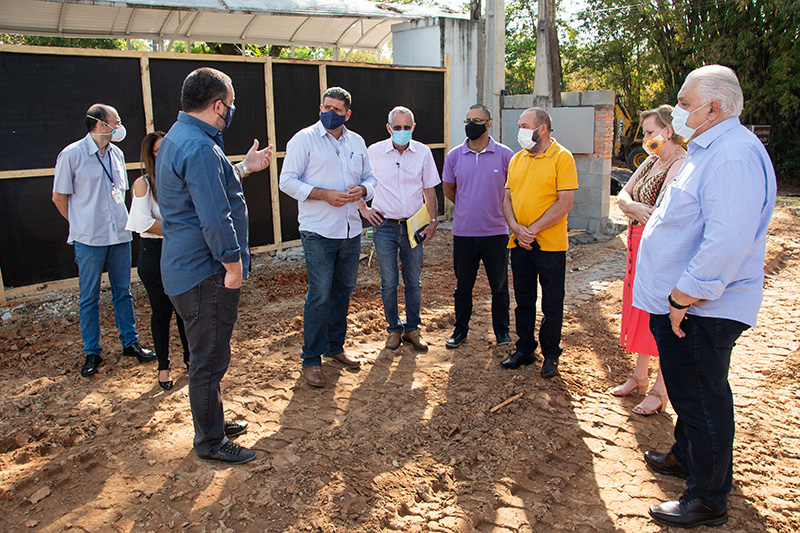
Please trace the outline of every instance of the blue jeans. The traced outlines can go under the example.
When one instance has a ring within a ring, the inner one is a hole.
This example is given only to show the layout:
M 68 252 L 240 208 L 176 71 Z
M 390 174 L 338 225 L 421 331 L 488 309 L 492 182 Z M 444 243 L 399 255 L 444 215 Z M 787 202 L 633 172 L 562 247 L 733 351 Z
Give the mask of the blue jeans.
M 453 236 L 453 265 L 457 283 L 454 293 L 455 315 L 455 332 L 466 334 L 469 329 L 469 323 L 473 308 L 473 290 L 481 262 L 483 263 L 492 294 L 491 311 L 493 328 L 495 335 L 505 334 L 509 333 L 509 304 L 510 300 L 508 286 L 508 235 L 496 235 L 498 236 L 475 237 Z
M 379 226 L 375 227 L 373 239 L 381 273 L 381 294 L 385 317 L 388 325 L 387 331 L 402 333 L 417 330 L 420 324 L 421 286 L 420 278 L 423 259 L 423 243 L 412 249 L 409 240 L 406 225 L 384 220 Z M 399 284 L 398 263 L 398 255 L 402 266 L 406 315 L 405 324 L 399 319 L 397 289 Z
M 732 485 L 732 451 L 735 425 L 732 394 L 728 381 L 728 373 L 731 353 L 737 339 L 749 326 L 735 320 L 687 315 L 681 326 L 686 335 L 683 339 L 673 333 L 668 315 L 650 315 L 650 327 L 657 344 L 662 372 L 670 400 L 678 416 L 674 432 L 675 442 L 672 447 L 672 452 L 678 462 L 690 472 L 684 496 L 690 499 L 698 498 L 712 510 L 721 510 L 727 507 L 727 497 Z
M 533 353 L 540 343 L 542 355 L 547 359 L 558 359 L 562 352 L 560 342 L 563 317 L 563 305 L 565 294 L 566 251 L 541 251 L 535 241 L 532 251 L 517 247 L 511 249 L 511 261 L 516 304 L 515 314 L 518 339 L 515 349 L 526 354 Z M 535 335 L 537 288 L 537 282 L 541 284 L 542 292 L 541 306 L 543 315 L 540 326 L 538 344 Z
M 220 383 L 228 368 L 231 358 L 230 340 L 237 317 L 241 289 L 229 289 L 224 286 L 224 274 L 215 274 L 188 291 L 170 298 L 179 316 L 183 319 L 190 352 L 189 383 L 189 398 L 195 431 L 194 448 L 199 457 L 215 453 L 225 443 L 223 404 L 221 398 Z
M 75 259 L 79 272 L 80 302 L 80 324 L 85 353 L 98 355 L 102 353 L 100 345 L 99 302 L 102 275 L 104 268 L 108 271 L 116 324 L 119 331 L 119 338 L 123 347 L 128 347 L 138 340 L 138 335 L 135 329 L 135 319 L 130 286 L 130 275 L 132 262 L 130 242 L 107 246 L 92 246 L 74 242 Z
M 360 251 L 360 235 L 350 239 L 330 239 L 313 232 L 300 231 L 305 257 L 309 289 L 305 297 L 304 312 L 304 344 L 302 350 L 303 366 L 321 366 L 321 355 L 335 355 L 343 353 L 347 326 L 347 318 L 350 296 L 356 285 Z

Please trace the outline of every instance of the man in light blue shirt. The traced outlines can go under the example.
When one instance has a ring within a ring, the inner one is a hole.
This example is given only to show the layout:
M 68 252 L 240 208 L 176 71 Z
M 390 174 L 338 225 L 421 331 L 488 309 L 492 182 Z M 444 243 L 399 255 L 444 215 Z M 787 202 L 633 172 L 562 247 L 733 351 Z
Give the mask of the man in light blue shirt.
M 84 138 L 65 147 L 57 158 L 52 199 L 61 214 L 69 223 L 68 243 L 73 245 L 79 273 L 80 297 L 80 324 L 86 359 L 81 371 L 83 378 L 94 374 L 103 362 L 100 343 L 99 300 L 103 268 L 107 270 L 112 292 L 114 312 L 124 356 L 136 356 L 140 362 L 156 360 L 155 354 L 139 345 L 130 286 L 131 256 L 131 233 L 125 229 L 128 213 L 124 201 L 128 183 L 124 154 L 120 148 L 109 141 L 119 142 L 125 138 L 125 130 L 116 108 L 103 104 L 96 104 L 87 109 L 85 123 L 89 132 Z
M 645 461 L 655 472 L 687 478 L 687 487 L 679 500 L 649 507 L 651 516 L 662 525 L 687 528 L 702 525 L 720 525 L 727 521 L 727 496 L 732 486 L 732 451 L 734 432 L 733 398 L 727 378 L 732 348 L 743 331 L 755 325 L 763 291 L 766 236 L 775 201 L 776 181 L 772 163 L 762 143 L 738 122 L 744 99 L 735 73 L 727 67 L 712 64 L 690 72 L 678 96 L 678 104 L 672 114 L 675 133 L 690 140 L 685 163 L 648 222 L 642 236 L 633 291 L 633 305 L 651 314 L 650 327 L 657 343 L 663 375 L 671 402 L 678 416 L 674 433 L 675 443 L 669 453 L 645 452 Z
M 320 108 L 320 121 L 298 132 L 288 143 L 280 177 L 280 190 L 298 201 L 298 220 L 305 256 L 309 288 L 304 305 L 304 345 L 302 351 L 303 378 L 313 387 L 324 387 L 325 380 L 320 359 L 324 355 L 347 367 L 356 368 L 360 363 L 343 352 L 350 296 L 356 285 L 362 226 L 357 203 L 361 198 L 372 199 L 376 182 L 363 138 L 343 126 L 351 115 L 351 96 L 345 89 L 334 87 L 325 91 Z

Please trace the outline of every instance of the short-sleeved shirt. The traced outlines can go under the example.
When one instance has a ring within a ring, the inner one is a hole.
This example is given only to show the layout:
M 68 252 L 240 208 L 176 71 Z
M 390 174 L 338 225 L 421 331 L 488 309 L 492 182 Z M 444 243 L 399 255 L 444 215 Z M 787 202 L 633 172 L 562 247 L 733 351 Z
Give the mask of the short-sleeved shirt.
M 381 213 L 385 218 L 396 219 L 410 218 L 419 210 L 423 203 L 423 189 L 436 187 L 440 182 L 437 168 L 430 149 L 422 143 L 412 140 L 402 154 L 395 148 L 391 139 L 385 139 L 370 146 L 367 150 L 377 181 L 372 207 Z
M 224 263 L 233 263 L 241 259 L 244 277 L 248 277 L 250 261 L 248 238 L 248 212 L 242 187 L 222 148 L 215 140 L 220 138 L 220 130 L 188 114 L 180 112 L 177 120 L 162 141 L 156 162 L 156 183 L 159 205 L 163 219 L 162 228 L 164 239 L 161 261 L 162 281 L 167 295 L 178 295 L 186 292 L 213 275 L 225 273 Z
M 144 197 L 137 197 L 134 191 L 130 212 L 126 229 L 139 234 L 143 238 L 162 239 L 164 236 L 147 232 L 156 222 L 162 220 L 159 207 L 154 197 L 148 180 L 144 177 L 144 182 L 146 186 L 146 192 Z
M 509 230 L 503 213 L 502 204 L 509 163 L 514 154 L 512 150 L 503 144 L 497 143 L 490 137 L 488 146 L 479 153 L 470 149 L 467 140 L 461 145 L 452 149 L 445 158 L 442 181 L 456 184 L 456 199 L 452 230 L 452 235 L 467 237 L 479 237 L 507 235 Z
M 552 144 L 544 153 L 534 157 L 526 150 L 522 150 L 514 155 L 509 164 L 506 188 L 510 190 L 511 198 L 515 216 L 518 223 L 527 226 L 539 219 L 558 199 L 558 191 L 576 190 L 578 186 L 577 172 L 573 156 L 568 150 L 557 143 L 556 139 L 552 138 Z M 567 214 L 558 223 L 537 233 L 535 240 L 542 251 L 565 251 L 569 248 L 567 228 Z M 509 249 L 516 246 L 513 236 L 509 243 Z
M 108 246 L 128 242 L 132 239 L 131 233 L 125 229 L 128 217 L 127 209 L 124 202 L 117 203 L 112 194 L 114 187 L 123 193 L 129 188 L 124 155 L 121 149 L 109 142 L 105 155 L 101 156 L 98 147 L 89 132 L 84 138 L 65 147 L 57 158 L 53 188 L 53 192 L 68 195 L 69 217 L 69 228 L 68 245 L 76 242 L 92 246 Z

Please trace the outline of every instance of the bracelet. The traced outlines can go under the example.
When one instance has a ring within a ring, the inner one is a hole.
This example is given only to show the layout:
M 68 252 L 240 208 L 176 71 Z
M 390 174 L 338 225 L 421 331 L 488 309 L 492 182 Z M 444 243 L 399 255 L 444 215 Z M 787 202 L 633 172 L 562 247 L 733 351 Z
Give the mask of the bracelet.
M 244 159 L 239 163 L 241 166 L 241 172 L 243 178 L 249 174 L 249 169 Z
M 679 304 L 674 298 L 671 292 L 670 292 L 668 296 L 669 305 L 676 309 L 681 310 L 689 308 L 693 304 L 683 305 Z

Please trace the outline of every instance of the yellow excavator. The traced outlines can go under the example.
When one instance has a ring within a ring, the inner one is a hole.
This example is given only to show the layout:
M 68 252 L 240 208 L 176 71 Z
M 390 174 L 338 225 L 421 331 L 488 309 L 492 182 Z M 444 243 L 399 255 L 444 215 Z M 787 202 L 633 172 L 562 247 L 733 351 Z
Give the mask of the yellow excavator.
M 647 158 L 647 154 L 642 146 L 643 134 L 638 120 L 634 120 L 621 99 L 617 95 L 615 109 L 615 130 L 613 152 L 613 156 L 626 163 L 631 170 L 635 171 L 642 162 Z

